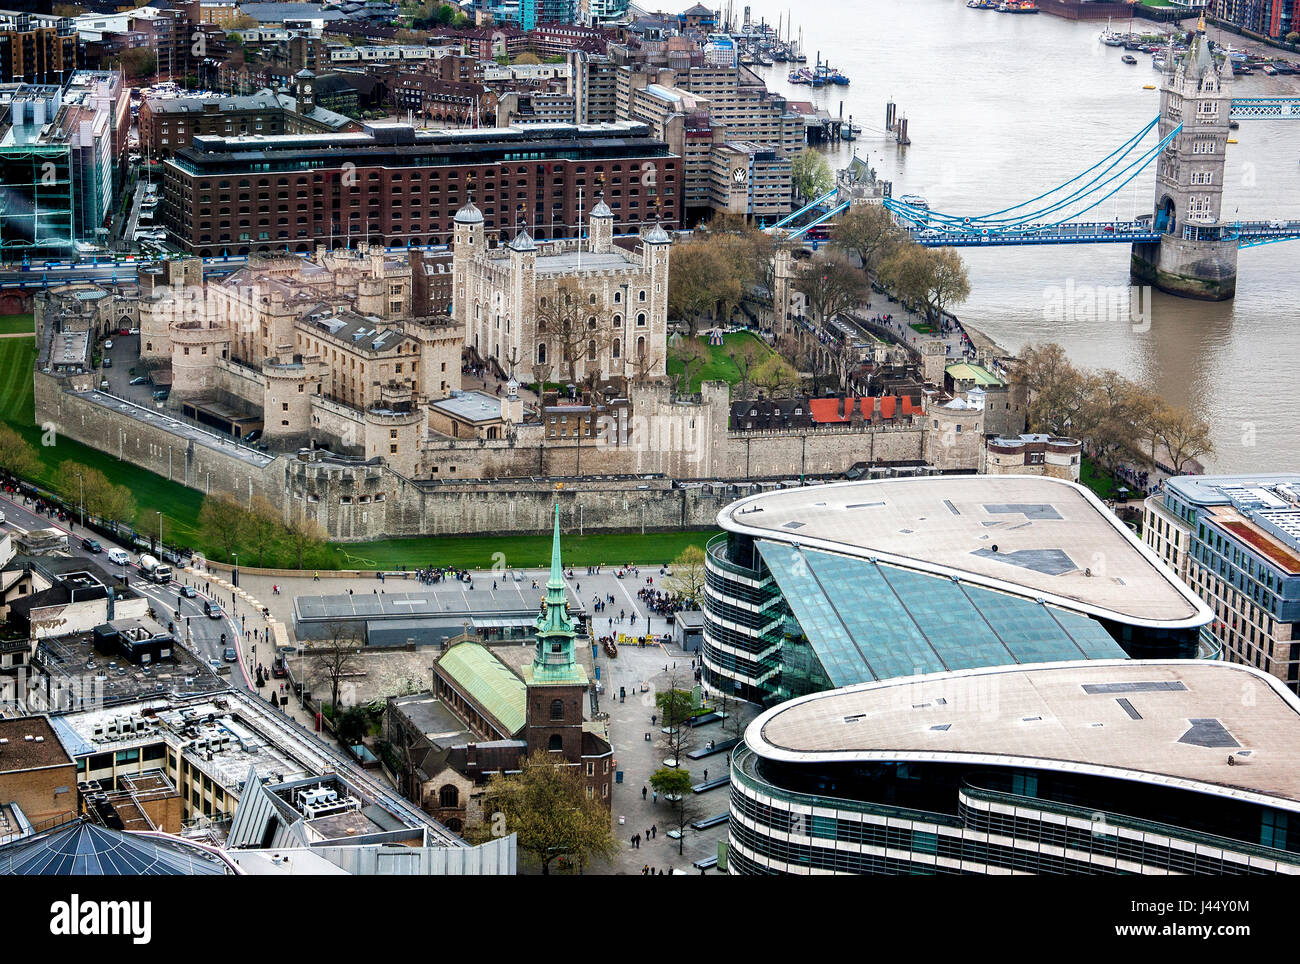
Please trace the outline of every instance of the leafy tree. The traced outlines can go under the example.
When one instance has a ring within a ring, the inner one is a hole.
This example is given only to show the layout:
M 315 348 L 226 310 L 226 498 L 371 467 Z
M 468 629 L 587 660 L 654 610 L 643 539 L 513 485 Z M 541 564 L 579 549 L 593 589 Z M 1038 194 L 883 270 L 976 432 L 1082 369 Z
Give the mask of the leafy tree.
M 947 309 L 965 301 L 971 291 L 968 274 L 960 255 L 952 248 L 928 249 L 911 242 L 896 246 L 893 254 L 881 269 L 887 280 L 906 301 L 924 306 L 927 319 L 933 322 L 940 320 Z
M 595 857 L 611 857 L 616 851 L 609 812 L 601 801 L 588 798 L 584 782 L 577 769 L 569 765 L 557 765 L 548 753 L 539 749 L 526 758 L 518 774 L 494 774 L 485 792 L 483 806 L 484 814 L 500 814 L 505 831 L 515 833 L 518 847 L 539 859 L 544 875 L 549 875 L 551 863 L 564 855 L 583 868 Z
M 705 574 L 705 552 L 699 545 L 689 545 L 671 563 L 671 575 L 665 579 L 664 584 L 667 589 L 695 605 L 703 593 Z M 665 723 L 669 722 L 670 710 L 664 709 Z M 688 712 L 690 705 L 690 693 L 686 694 Z M 665 693 L 658 694 L 657 698 L 670 696 Z M 672 712 L 676 712 L 676 706 L 674 701 Z
M 244 543 L 257 552 L 259 568 L 264 565 L 266 548 L 274 546 L 275 542 L 285 534 L 285 528 L 280 520 L 280 514 L 268 499 L 259 495 L 252 498 L 243 527 Z
M 799 373 L 785 358 L 773 355 L 761 364 L 752 374 L 752 381 L 757 388 L 765 389 L 770 397 L 775 398 L 790 394 L 800 386 L 801 380 Z
M 834 183 L 834 175 L 824 155 L 812 148 L 807 146 L 794 157 L 792 164 L 792 182 L 795 189 L 801 196 L 810 200 L 826 194 Z
M 70 460 L 60 463 L 56 472 L 54 486 L 70 501 L 76 500 L 83 505 L 87 513 L 110 521 L 130 523 L 134 520 L 137 510 L 134 498 L 127 486 L 113 485 L 102 472 L 76 462 Z
M 352 746 L 362 743 L 370 728 L 370 716 L 365 707 L 357 705 L 348 708 L 337 718 L 336 731 L 339 740 L 347 746 Z
M 873 274 L 903 240 L 905 236 L 895 223 L 891 214 L 882 204 L 863 204 L 852 207 L 842 215 L 831 231 L 831 239 L 843 249 L 857 256 L 868 273 Z
M 297 568 L 302 569 L 305 552 L 314 551 L 322 548 L 328 535 L 322 524 L 300 512 L 286 528 L 287 543 L 294 552 L 297 560 Z
M 678 834 L 679 855 L 683 854 L 685 829 L 696 816 L 694 805 L 690 802 L 692 784 L 692 776 L 683 766 L 673 767 L 664 766 L 650 776 L 650 783 L 653 788 L 665 797 L 673 815 L 672 823 Z
M 145 47 L 128 49 L 119 56 L 119 64 L 128 77 L 134 79 L 145 79 L 151 77 L 156 71 L 156 56 Z
M 244 532 L 248 517 L 247 511 L 229 494 L 221 493 L 205 497 L 198 518 L 200 534 L 209 544 L 220 546 L 224 553 L 224 561 L 230 562 L 232 552 L 237 548 Z
M 729 277 L 720 251 L 706 238 L 702 236 L 674 245 L 670 250 L 668 308 L 672 317 L 680 319 L 686 323 L 689 335 L 693 338 L 697 333 L 701 317 L 729 293 L 726 288 L 736 282 Z
M 855 307 L 863 300 L 867 287 L 865 275 L 841 253 L 832 251 L 823 251 L 812 259 L 803 263 L 797 271 L 794 280 L 794 287 L 803 294 L 815 317 L 822 321 L 827 321 Z
M 11 427 L 0 423 L 0 468 L 17 477 L 30 478 L 40 471 L 41 463 L 34 447 Z
M 690 719 L 693 706 L 693 701 L 691 691 L 677 688 L 670 688 L 656 693 L 656 704 L 660 712 L 660 718 L 664 726 L 673 727 Z

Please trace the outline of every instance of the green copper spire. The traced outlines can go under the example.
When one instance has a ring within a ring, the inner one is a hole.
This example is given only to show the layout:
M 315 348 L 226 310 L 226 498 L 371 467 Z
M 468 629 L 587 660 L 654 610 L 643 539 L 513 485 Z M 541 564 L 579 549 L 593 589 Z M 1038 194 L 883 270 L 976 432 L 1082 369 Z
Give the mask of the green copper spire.
M 557 502 L 555 507 L 551 569 L 539 615 L 535 624 L 536 636 L 535 657 L 525 679 L 529 682 L 586 682 L 586 673 L 577 662 L 574 651 L 576 632 L 574 621 L 568 614 L 566 590 L 560 544 L 560 510 Z
M 560 531 L 560 508 L 557 501 L 554 512 L 553 542 L 550 574 L 547 585 L 548 592 L 554 589 L 564 590 L 564 579 L 561 558 Z

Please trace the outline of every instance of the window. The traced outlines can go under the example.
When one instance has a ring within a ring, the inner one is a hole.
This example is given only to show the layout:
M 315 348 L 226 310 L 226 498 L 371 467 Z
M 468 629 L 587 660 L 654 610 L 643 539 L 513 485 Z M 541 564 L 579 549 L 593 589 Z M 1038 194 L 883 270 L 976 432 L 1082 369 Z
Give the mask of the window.
M 454 808 L 459 806 L 459 792 L 457 787 L 449 784 L 441 788 L 439 792 L 439 806 L 445 808 Z
M 550 713 L 551 720 L 562 720 L 564 717 L 563 702 L 561 699 L 556 699 L 551 702 Z
M 548 747 L 548 751 L 553 752 L 559 752 L 563 750 L 563 742 L 561 736 L 558 734 L 552 734 L 549 740 Z

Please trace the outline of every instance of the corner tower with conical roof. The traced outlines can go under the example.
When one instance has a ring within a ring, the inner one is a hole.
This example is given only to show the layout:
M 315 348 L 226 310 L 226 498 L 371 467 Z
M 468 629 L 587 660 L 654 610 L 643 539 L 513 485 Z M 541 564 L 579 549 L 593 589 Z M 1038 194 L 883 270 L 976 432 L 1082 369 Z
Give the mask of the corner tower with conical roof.
M 526 737 L 529 752 L 539 749 L 565 756 L 570 761 L 577 761 L 582 755 L 583 701 L 589 685 L 586 671 L 576 658 L 576 623 L 568 612 L 566 586 L 561 556 L 560 529 L 560 510 L 557 502 L 554 512 L 551 567 L 535 628 L 536 638 L 533 661 L 523 672 L 528 691 Z

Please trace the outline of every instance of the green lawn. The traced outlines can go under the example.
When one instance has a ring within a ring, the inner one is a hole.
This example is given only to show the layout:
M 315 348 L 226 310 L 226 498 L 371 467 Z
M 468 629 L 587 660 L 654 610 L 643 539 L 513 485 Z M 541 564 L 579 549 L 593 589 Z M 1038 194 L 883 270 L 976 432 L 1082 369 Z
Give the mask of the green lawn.
M 1117 489 L 1122 483 L 1099 466 L 1090 458 L 1085 456 L 1081 464 L 1080 479 L 1081 483 L 1089 488 L 1102 500 L 1117 498 Z
M 191 545 L 197 540 L 196 519 L 203 498 L 200 493 L 77 442 L 55 435 L 51 440 L 34 422 L 34 411 L 32 374 L 35 357 L 35 339 L 0 339 L 0 418 L 9 423 L 34 446 L 44 468 L 34 482 L 49 487 L 59 462 L 73 460 L 103 472 L 113 483 L 129 485 L 141 510 L 137 518 L 141 530 L 157 533 L 156 508 L 163 508 L 163 536 L 168 541 L 176 540 Z M 66 498 L 76 501 L 77 493 L 63 493 Z
M 697 339 L 708 349 L 711 359 L 694 374 L 688 391 L 697 392 L 702 382 L 709 381 L 724 381 L 731 386 L 740 382 L 740 372 L 727 353 L 735 351 L 742 343 L 751 342 L 759 347 L 765 354 L 773 354 L 772 350 L 758 337 L 748 332 L 737 332 L 724 335 L 724 345 L 708 345 L 706 335 Z M 680 375 L 684 369 L 682 363 L 670 347 L 667 365 L 667 373 L 671 376 Z
M 55 436 L 53 445 L 44 445 L 44 433 L 34 423 L 32 370 L 35 358 L 34 338 L 0 339 L 0 419 L 10 424 L 34 446 L 43 466 L 34 482 L 49 488 L 59 463 L 70 459 L 103 472 L 113 483 L 129 485 L 140 508 L 136 521 L 141 532 L 157 534 L 157 509 L 163 509 L 163 539 L 205 550 L 212 559 L 223 559 L 223 554 L 201 540 L 196 522 L 203 498 L 201 493 L 69 439 Z M 491 569 L 499 552 L 510 567 L 541 567 L 550 563 L 549 535 L 506 537 L 432 537 L 331 544 L 303 558 L 304 569 L 318 569 L 423 567 L 429 564 L 481 569 Z M 581 536 L 564 534 L 564 562 L 572 566 L 664 563 L 673 560 L 687 545 L 703 545 L 716 532 L 640 533 L 604 533 Z M 239 546 L 239 555 L 247 565 L 295 566 L 297 561 L 288 545 L 270 546 L 263 560 L 252 546 Z M 72 503 L 78 498 L 75 492 L 62 494 Z
M 34 333 L 34 315 L 27 313 L 0 317 L 0 334 L 29 333 Z
M 329 562 L 322 562 L 322 568 L 393 569 L 405 564 L 408 568 L 421 568 L 430 564 L 475 569 L 493 568 L 495 554 L 500 553 L 505 566 L 521 568 L 541 568 L 550 564 L 551 537 L 547 535 L 486 538 L 482 537 L 430 537 L 386 540 L 359 544 L 335 544 L 328 550 Z M 717 531 L 704 532 L 636 533 L 563 534 L 563 555 L 566 566 L 641 564 L 670 562 L 689 545 L 703 546 Z

